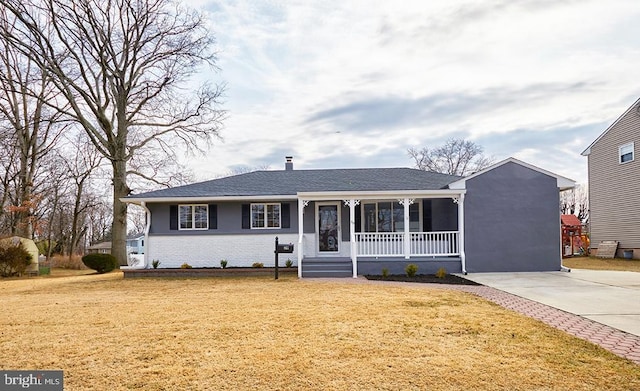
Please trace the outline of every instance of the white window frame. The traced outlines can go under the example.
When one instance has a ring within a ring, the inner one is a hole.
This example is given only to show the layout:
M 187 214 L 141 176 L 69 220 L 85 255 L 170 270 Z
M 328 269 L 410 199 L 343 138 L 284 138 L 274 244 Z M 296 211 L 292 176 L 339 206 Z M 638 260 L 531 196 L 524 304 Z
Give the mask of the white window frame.
M 282 207 L 281 203 L 250 203 L 250 229 L 281 229 L 282 225 Z M 278 221 L 277 227 L 268 227 L 268 206 L 278 206 Z M 254 221 L 253 217 L 254 213 L 254 206 L 263 206 L 263 218 L 264 226 L 254 226 Z
M 634 143 L 635 142 L 630 142 L 619 146 L 618 151 L 619 149 L 618 160 L 619 164 L 624 164 L 628 163 L 633 162 L 635 158 Z M 626 154 L 631 154 L 631 159 L 626 161 L 623 161 L 623 156 L 628 155 Z
M 178 204 L 178 229 L 187 231 L 200 230 L 209 230 L 209 208 L 208 204 Z M 206 212 L 205 227 L 195 227 L 196 220 L 195 207 L 205 207 Z M 182 219 L 181 208 L 190 206 L 191 210 L 191 219 L 190 223 L 191 227 L 187 227 L 183 228 L 182 225 Z
M 393 205 L 399 201 L 395 200 L 367 200 L 365 201 L 361 201 L 361 221 L 360 228 L 362 233 L 399 233 L 404 232 L 404 228 L 402 231 L 398 231 L 384 232 L 378 231 L 379 225 L 378 217 L 379 215 L 379 203 L 386 203 L 390 202 L 393 210 Z M 366 221 L 364 204 L 375 204 L 376 227 L 376 231 L 365 231 Z M 420 200 L 416 200 L 418 208 L 418 231 L 409 231 L 412 232 L 422 232 L 422 203 Z M 391 215 L 393 218 L 393 211 Z

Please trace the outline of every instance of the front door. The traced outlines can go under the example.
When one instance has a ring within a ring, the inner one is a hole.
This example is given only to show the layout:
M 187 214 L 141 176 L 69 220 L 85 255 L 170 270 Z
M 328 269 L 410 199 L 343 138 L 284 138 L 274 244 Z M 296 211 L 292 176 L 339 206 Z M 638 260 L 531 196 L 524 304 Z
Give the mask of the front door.
M 340 229 L 339 225 L 340 219 L 340 212 L 339 203 L 317 203 L 317 216 L 318 248 L 319 253 L 324 254 L 339 253 L 340 233 Z

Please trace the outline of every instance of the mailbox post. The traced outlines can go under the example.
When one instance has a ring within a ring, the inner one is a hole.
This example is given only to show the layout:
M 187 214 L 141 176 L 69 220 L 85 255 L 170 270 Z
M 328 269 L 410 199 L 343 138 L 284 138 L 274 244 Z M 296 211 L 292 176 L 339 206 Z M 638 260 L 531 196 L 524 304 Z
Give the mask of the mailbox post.
M 275 248 L 274 252 L 275 256 L 275 279 L 277 280 L 279 277 L 279 267 L 278 263 L 279 257 L 279 253 L 292 253 L 294 248 L 293 244 L 282 244 L 282 245 L 278 243 L 278 237 L 276 237 L 275 240 Z

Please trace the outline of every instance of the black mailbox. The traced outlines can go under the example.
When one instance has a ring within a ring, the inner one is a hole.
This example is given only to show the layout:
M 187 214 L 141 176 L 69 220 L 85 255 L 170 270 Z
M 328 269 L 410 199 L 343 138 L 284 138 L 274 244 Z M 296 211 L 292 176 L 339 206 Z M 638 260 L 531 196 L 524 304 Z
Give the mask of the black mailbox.
M 281 253 L 293 253 L 294 249 L 294 245 L 290 243 L 291 244 L 279 244 L 278 241 L 278 237 L 276 237 L 275 240 L 275 248 L 274 252 L 275 256 L 275 278 L 277 281 L 278 277 L 278 268 L 279 270 L 278 261 L 278 255 Z
M 277 247 L 277 252 L 280 253 L 293 253 L 294 249 L 294 245 L 292 244 L 279 244 Z

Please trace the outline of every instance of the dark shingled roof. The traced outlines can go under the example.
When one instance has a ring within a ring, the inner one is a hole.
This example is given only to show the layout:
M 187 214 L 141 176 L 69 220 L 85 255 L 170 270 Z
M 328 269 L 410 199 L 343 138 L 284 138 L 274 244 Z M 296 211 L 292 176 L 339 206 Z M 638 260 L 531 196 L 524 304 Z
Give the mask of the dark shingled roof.
M 257 171 L 193 184 L 133 195 L 126 198 L 195 197 L 250 196 L 295 195 L 299 192 L 343 191 L 382 191 L 405 190 L 435 190 L 445 188 L 448 184 L 461 178 L 457 176 L 406 168 L 370 168 L 368 169 L 340 169 Z

